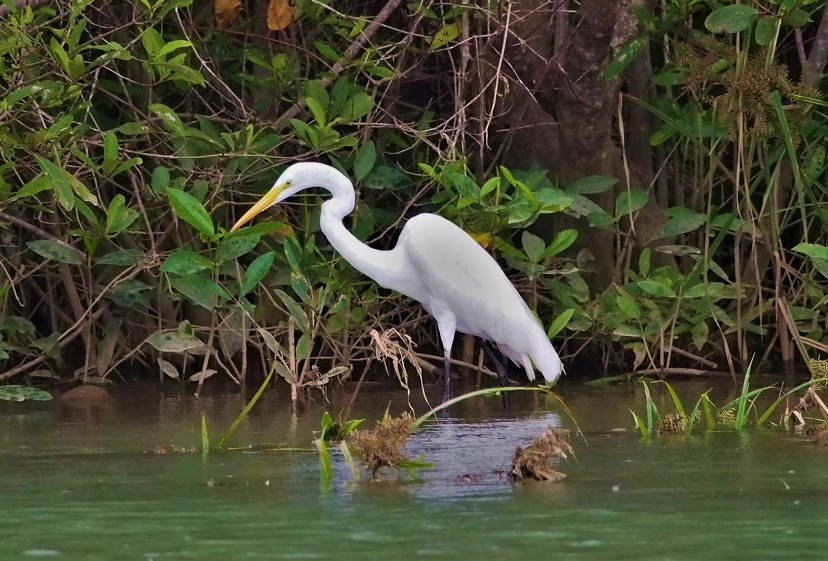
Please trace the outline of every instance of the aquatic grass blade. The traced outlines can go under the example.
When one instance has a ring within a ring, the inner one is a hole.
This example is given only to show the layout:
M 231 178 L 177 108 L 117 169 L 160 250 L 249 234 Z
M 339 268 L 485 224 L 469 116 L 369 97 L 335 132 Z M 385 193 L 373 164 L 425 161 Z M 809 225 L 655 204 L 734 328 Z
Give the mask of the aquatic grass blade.
M 240 424 L 246 417 L 255 405 L 268 385 L 275 371 L 275 364 L 274 364 L 260 387 L 239 415 L 221 437 L 217 445 L 217 448 L 221 449 L 225 441 L 229 439 L 234 433 Z
M 201 420 L 201 437 L 202 453 L 203 457 L 207 457 L 209 450 L 209 440 L 207 428 L 206 415 L 203 411 L 202 413 Z
M 349 446 L 347 441 L 342 440 L 339 444 L 339 448 L 342 453 L 345 460 L 351 472 L 352 477 L 355 481 L 359 479 L 359 472 L 357 468 L 352 454 Z M 330 465 L 330 459 L 328 459 L 329 467 Z M 332 478 L 332 472 L 331 475 Z
M 767 407 L 757 420 L 756 425 L 761 426 L 764 424 L 782 402 L 784 400 L 793 394 L 813 385 L 828 382 L 828 378 L 819 378 L 815 379 L 809 380 L 784 393 L 780 393 L 780 396 L 772 403 Z
M 746 370 L 740 395 L 737 399 L 737 409 L 734 424 L 735 428 L 738 429 L 744 428 L 747 423 L 747 414 L 748 392 L 753 359 L 752 358 Z
M 408 469 L 408 476 L 409 480 L 414 480 L 418 470 L 425 469 L 429 469 L 434 467 L 435 464 L 425 461 L 425 454 L 421 453 L 415 459 L 406 459 L 398 463 L 398 467 Z
M 712 430 L 716 424 L 716 420 L 713 414 L 712 409 L 714 406 L 708 395 L 708 392 L 705 392 L 702 396 L 703 400 L 702 405 L 705 415 L 708 430 Z
M 645 391 L 647 428 L 649 432 L 652 432 L 655 422 L 660 419 L 660 415 L 651 395 L 649 385 L 646 381 L 642 380 L 642 384 Z
M 757 397 L 766 391 L 771 390 L 779 389 L 775 386 L 770 385 L 748 391 L 746 394 L 740 394 L 737 398 L 723 406 L 722 409 L 728 409 L 730 408 L 737 409 L 739 403 L 743 398 L 746 402 L 745 411 L 745 417 L 747 417 L 747 413 Z
M 324 483 L 329 483 L 333 477 L 333 473 L 329 451 L 326 440 L 321 439 L 315 439 L 314 442 L 319 454 L 320 476 L 320 480 Z
M 643 438 L 648 438 L 651 432 L 644 422 L 634 411 L 630 410 L 634 420 L 635 426 L 639 431 Z
M 543 386 L 529 387 L 518 386 L 516 387 L 498 387 L 476 390 L 451 399 L 428 411 L 416 419 L 411 425 L 410 430 L 414 430 L 427 420 L 435 416 L 438 412 L 467 399 L 475 397 L 491 395 L 498 395 L 502 392 L 525 391 L 532 391 L 544 393 L 554 398 L 567 414 L 574 423 L 579 434 L 581 433 L 576 421 L 572 413 L 563 400 L 555 393 L 548 388 Z
M 712 429 L 715 424 L 710 407 L 711 403 L 709 397 L 709 390 L 701 394 L 688 418 L 687 427 L 685 431 L 685 435 L 689 435 L 691 432 L 695 425 L 696 416 L 699 415 L 699 410 L 704 408 L 708 431 Z
M 680 399 L 674 389 L 667 381 L 659 380 L 659 382 L 665 385 L 670 395 L 674 405 L 676 411 L 680 416 L 685 417 L 685 411 L 682 403 Z

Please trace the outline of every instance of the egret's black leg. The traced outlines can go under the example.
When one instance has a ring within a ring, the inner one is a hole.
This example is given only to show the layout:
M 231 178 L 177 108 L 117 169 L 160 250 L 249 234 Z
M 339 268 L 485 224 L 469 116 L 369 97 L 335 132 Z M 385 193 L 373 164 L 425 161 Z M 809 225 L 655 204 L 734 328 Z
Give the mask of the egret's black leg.
M 443 383 L 443 387 L 442 402 L 444 403 L 448 401 L 451 397 L 450 379 L 450 351 L 445 349 L 444 354 L 444 362 Z
M 493 363 L 502 387 L 508 387 L 509 381 L 504 364 L 498 358 L 493 347 L 488 341 L 484 341 L 482 347 L 484 351 Z M 506 410 L 510 407 L 509 392 L 502 392 L 503 406 Z

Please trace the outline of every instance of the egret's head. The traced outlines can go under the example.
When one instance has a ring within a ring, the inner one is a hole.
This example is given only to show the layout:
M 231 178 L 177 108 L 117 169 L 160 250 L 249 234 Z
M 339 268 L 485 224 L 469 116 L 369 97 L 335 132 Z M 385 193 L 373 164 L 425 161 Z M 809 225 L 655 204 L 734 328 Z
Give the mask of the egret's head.
M 319 163 L 304 162 L 291 165 L 283 172 L 270 190 L 243 215 L 233 226 L 230 231 L 235 231 L 266 209 L 284 200 L 305 189 L 325 185 L 325 177 L 331 173 L 341 174 L 329 166 Z

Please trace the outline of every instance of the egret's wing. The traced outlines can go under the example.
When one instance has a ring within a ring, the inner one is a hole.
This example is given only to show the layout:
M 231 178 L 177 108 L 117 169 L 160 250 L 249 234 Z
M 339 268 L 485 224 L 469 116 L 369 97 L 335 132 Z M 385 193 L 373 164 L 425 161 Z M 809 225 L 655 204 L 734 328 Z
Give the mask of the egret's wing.
M 437 215 L 418 215 L 409 221 L 399 242 L 409 261 L 410 273 L 424 292 L 417 298 L 433 316 L 446 308 L 457 318 L 458 330 L 511 346 L 525 333 L 527 321 L 537 324 L 527 306 L 495 260 L 464 231 L 454 224 Z

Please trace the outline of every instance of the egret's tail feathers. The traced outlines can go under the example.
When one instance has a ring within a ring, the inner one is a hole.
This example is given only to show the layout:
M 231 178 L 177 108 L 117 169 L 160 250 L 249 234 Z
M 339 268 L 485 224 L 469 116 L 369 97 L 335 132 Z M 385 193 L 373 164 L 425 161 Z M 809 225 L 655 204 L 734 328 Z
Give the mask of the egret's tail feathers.
M 534 381 L 536 376 L 534 371 L 533 362 L 529 355 L 524 353 L 520 355 L 521 362 L 526 374 L 529 381 Z

